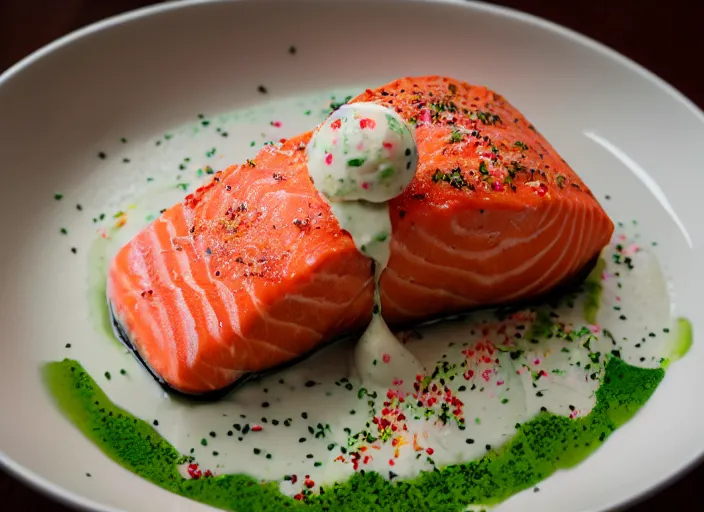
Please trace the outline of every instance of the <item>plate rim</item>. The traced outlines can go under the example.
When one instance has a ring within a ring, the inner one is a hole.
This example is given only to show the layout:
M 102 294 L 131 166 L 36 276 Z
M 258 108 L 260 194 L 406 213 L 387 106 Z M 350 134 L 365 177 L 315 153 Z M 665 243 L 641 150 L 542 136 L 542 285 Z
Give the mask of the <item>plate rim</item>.
M 673 99 L 681 104 L 704 125 L 704 111 L 678 89 L 652 71 L 614 49 L 582 33 L 546 19 L 511 7 L 487 3 L 479 0 L 374 0 L 392 3 L 443 4 L 490 14 L 525 23 L 568 39 L 628 69 L 656 86 Z M 154 16 L 175 10 L 190 8 L 200 5 L 251 2 L 256 0 L 168 0 L 161 3 L 150 5 L 108 17 L 70 32 L 37 49 L 14 64 L 0 74 L 0 94 L 4 85 L 26 69 L 64 47 L 101 31 L 139 19 Z M 0 469 L 41 494 L 73 508 L 90 512 L 125 512 L 124 510 L 100 503 L 64 488 L 13 460 L 0 449 Z M 605 510 L 592 512 L 607 512 L 627 505 L 631 507 L 647 499 L 680 479 L 691 471 L 704 460 L 704 451 L 695 454 L 672 473 L 659 479 L 656 484 L 643 491 L 612 502 Z M 330 1 L 349 2 L 355 0 L 326 0 Z M 294 0 L 305 4 L 311 0 Z

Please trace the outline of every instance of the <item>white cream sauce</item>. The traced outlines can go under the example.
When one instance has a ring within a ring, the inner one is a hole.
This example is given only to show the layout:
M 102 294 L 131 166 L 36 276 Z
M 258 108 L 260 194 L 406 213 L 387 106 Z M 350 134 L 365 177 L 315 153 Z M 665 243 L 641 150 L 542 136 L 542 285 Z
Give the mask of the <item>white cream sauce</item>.
M 616 353 L 635 366 L 658 367 L 670 354 L 677 337 L 664 278 L 655 258 L 623 237 L 604 250 L 605 268 L 598 281 L 603 289 L 595 325 L 589 325 L 584 316 L 585 293 L 566 298 L 554 308 L 543 306 L 504 314 L 493 310 L 473 313 L 457 320 L 392 335 L 378 314 L 360 342 L 332 345 L 298 365 L 249 384 L 219 402 L 204 404 L 187 402 L 166 394 L 125 350 L 116 355 L 114 345 L 99 340 L 84 350 L 74 346 L 72 354 L 96 377 L 111 369 L 111 381 L 96 379 L 112 400 L 146 421 L 158 420 L 157 430 L 181 452 L 194 455 L 201 468 L 218 473 L 246 472 L 264 480 L 278 480 L 284 493 L 300 493 L 305 475 L 315 482 L 315 488 L 349 477 L 356 470 L 349 453 L 367 447 L 356 469 L 375 470 L 385 477 L 410 477 L 437 466 L 475 459 L 508 441 L 515 432 L 515 424 L 527 421 L 543 408 L 565 416 L 579 417 L 588 414 L 595 404 L 595 393 L 603 374 L 605 354 Z M 132 201 L 122 203 L 129 220 L 125 226 L 106 230 L 95 251 L 109 257 L 151 218 L 185 194 L 173 185 L 151 186 Z M 391 235 L 385 203 L 360 208 L 357 203 L 334 203 L 335 215 L 369 256 L 385 265 L 389 248 L 375 236 L 381 232 Z M 462 401 L 461 414 L 440 419 L 444 399 L 418 407 L 413 385 L 418 375 L 432 389 L 443 378 L 451 396 Z M 389 395 L 395 398 L 394 407 L 407 418 L 394 423 L 401 429 L 386 439 L 360 443 L 360 432 L 367 430 L 376 438 L 380 433 L 372 418 L 391 417 L 383 412 Z M 228 126 L 231 141 L 247 138 L 252 119 L 239 128 Z M 191 131 L 169 142 L 188 145 Z M 627 251 L 633 268 L 614 262 L 615 254 L 622 262 Z M 306 108 L 291 102 L 289 110 Z M 109 213 L 107 221 L 111 227 L 116 222 Z M 295 484 L 283 477 L 297 475 Z

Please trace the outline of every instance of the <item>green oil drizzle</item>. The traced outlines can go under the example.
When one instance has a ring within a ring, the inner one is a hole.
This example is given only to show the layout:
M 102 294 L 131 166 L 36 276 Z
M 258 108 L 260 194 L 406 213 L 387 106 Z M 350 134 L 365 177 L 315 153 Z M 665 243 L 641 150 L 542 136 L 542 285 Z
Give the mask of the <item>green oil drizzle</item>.
M 691 323 L 688 319 L 681 317 L 677 319 L 676 330 L 676 335 L 674 345 L 669 359 L 674 362 L 685 356 L 691 348 L 693 341 L 693 331 Z
M 457 512 L 472 504 L 492 505 L 542 481 L 559 469 L 572 467 L 597 449 L 614 430 L 628 421 L 649 398 L 664 376 L 663 369 L 643 369 L 631 366 L 613 356 L 608 361 L 603 383 L 597 392 L 597 404 L 588 416 L 574 420 L 544 412 L 518 427 L 517 433 L 508 443 L 478 460 L 421 473 L 416 479 L 389 481 L 374 472 L 357 473 L 346 481 L 324 488 L 319 495 L 310 495 L 304 503 L 282 495 L 276 482 L 262 483 L 247 475 L 223 475 L 195 480 L 183 478 L 176 468 L 185 459 L 148 424 L 112 403 L 78 362 L 72 360 L 50 363 L 44 367 L 45 381 L 56 403 L 65 415 L 110 458 L 136 474 L 160 487 L 190 499 L 227 510 L 288 510 L 302 508 L 315 511 L 341 510 L 348 511 L 386 510 L 393 511 L 419 510 Z
M 597 315 L 601 301 L 601 296 L 603 288 L 602 283 L 602 275 L 606 266 L 605 260 L 600 257 L 592 270 L 586 279 L 583 286 L 585 291 L 584 312 L 585 320 L 591 324 L 596 324 Z
M 88 253 L 89 268 L 88 285 L 88 300 L 91 316 L 95 324 L 95 328 L 100 332 L 107 334 L 109 339 L 113 340 L 115 343 L 119 343 L 113 334 L 112 323 L 106 300 L 106 286 L 107 282 L 106 277 L 108 273 L 108 261 L 107 256 L 109 245 L 109 240 L 102 238 L 97 238 L 90 247 Z

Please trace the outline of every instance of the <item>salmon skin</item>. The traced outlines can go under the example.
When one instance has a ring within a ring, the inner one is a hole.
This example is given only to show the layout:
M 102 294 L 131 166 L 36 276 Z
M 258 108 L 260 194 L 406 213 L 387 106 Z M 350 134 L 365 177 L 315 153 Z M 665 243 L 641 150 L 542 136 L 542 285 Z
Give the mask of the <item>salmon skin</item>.
M 107 296 L 118 334 L 166 387 L 187 395 L 201 395 L 230 389 L 252 377 L 300 360 L 330 341 L 359 333 L 370 322 L 373 299 L 372 261 L 357 250 L 350 234 L 343 230 L 308 176 L 305 148 L 313 132 L 307 132 L 284 142 L 263 148 L 254 159 L 216 173 L 211 181 L 165 212 L 124 246 L 111 262 L 107 278 Z M 391 255 L 380 281 L 383 315 L 391 326 L 413 325 L 474 309 L 531 301 L 584 278 L 613 234 L 614 225 L 586 185 L 524 116 L 494 91 L 448 78 L 432 76 L 401 79 L 358 96 L 349 102 L 373 102 L 392 108 L 414 127 L 419 160 L 415 178 L 402 194 L 388 203 L 392 224 Z

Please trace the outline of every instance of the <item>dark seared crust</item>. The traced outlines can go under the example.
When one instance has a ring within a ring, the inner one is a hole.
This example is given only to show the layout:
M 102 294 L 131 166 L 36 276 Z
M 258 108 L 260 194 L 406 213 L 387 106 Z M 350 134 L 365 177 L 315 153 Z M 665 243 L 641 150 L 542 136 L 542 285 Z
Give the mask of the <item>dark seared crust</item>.
M 248 373 L 230 385 L 220 389 L 196 395 L 182 392 L 168 385 L 147 363 L 141 356 L 113 312 L 112 304 L 108 304 L 114 332 L 118 338 L 133 354 L 162 387 L 171 394 L 192 400 L 204 402 L 210 402 L 218 400 L 246 383 L 277 372 L 300 363 L 322 349 L 334 344 L 359 337 L 360 332 L 354 332 L 320 345 L 313 350 L 300 357 L 261 373 Z M 565 294 L 576 291 L 583 283 L 598 261 L 601 254 L 597 253 L 592 259 L 577 272 L 570 276 L 548 293 L 536 298 L 511 304 L 497 305 L 489 307 L 503 306 L 508 307 L 525 307 L 530 305 L 554 300 Z M 469 313 L 487 307 L 425 319 L 411 324 L 393 326 L 395 330 L 417 328 L 439 322 L 457 319 Z

